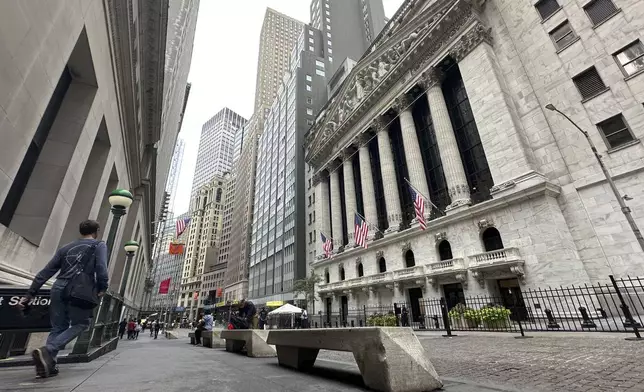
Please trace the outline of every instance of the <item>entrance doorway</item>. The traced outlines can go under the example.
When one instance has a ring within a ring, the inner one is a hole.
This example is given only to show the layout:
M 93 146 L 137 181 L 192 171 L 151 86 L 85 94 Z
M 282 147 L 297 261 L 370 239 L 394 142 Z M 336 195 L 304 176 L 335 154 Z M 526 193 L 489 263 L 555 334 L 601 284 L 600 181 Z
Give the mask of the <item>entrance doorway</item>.
M 518 279 L 515 278 L 511 279 L 502 279 L 497 281 L 501 297 L 502 305 L 511 311 L 510 319 L 516 321 L 518 320 L 525 321 L 528 315 L 524 300 L 523 299 Z
M 420 306 L 420 301 L 423 297 L 421 288 L 410 288 L 408 291 L 411 310 L 412 320 L 414 322 L 421 322 L 422 318 Z
M 452 284 L 447 284 L 443 285 L 443 289 L 445 297 L 447 307 L 448 311 L 460 303 L 465 305 L 465 298 L 463 289 L 461 283 L 456 283 Z
M 328 297 L 326 299 L 326 324 L 329 326 L 331 326 L 332 305 L 332 298 Z
M 348 316 L 348 300 L 347 296 L 342 296 L 341 299 L 341 320 L 342 324 L 346 327 Z

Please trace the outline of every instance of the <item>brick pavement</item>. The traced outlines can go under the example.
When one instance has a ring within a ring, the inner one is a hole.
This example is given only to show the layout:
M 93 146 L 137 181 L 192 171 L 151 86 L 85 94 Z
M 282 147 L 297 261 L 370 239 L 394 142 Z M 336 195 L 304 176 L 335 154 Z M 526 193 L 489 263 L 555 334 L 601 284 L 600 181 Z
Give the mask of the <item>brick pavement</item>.
M 616 391 L 644 391 L 644 341 L 633 342 L 624 340 L 627 335 L 600 337 L 578 334 L 573 336 L 555 334 L 536 336 L 531 339 L 514 339 L 514 335 L 506 334 L 484 334 L 460 336 L 453 338 L 445 338 L 435 335 L 424 335 L 419 334 L 419 338 L 440 376 L 450 378 L 497 385 L 513 388 L 523 391 L 563 391 L 567 392 Z M 319 358 L 353 362 L 352 354 L 322 351 Z

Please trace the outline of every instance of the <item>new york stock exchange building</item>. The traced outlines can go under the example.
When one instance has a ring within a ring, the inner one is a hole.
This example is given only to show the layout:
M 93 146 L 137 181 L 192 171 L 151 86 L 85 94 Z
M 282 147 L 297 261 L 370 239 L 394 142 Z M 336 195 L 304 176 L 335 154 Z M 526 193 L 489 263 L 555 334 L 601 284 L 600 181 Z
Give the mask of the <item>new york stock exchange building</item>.
M 557 287 L 607 281 L 609 276 L 644 276 L 644 254 L 584 136 L 563 114 L 587 131 L 639 226 L 644 226 L 644 149 L 640 141 L 644 134 L 644 3 L 637 0 L 407 0 L 363 57 L 358 61 L 306 135 L 306 161 L 312 166 L 317 250 L 310 268 L 322 277 L 316 309 L 331 311 L 406 302 L 413 308 L 420 298 L 446 298 L 449 307 L 471 296 L 486 295 L 511 303 L 527 289 Z M 365 246 L 356 246 L 353 228 L 361 218 L 370 226 Z M 425 197 L 424 230 L 415 213 L 415 192 Z M 333 249 L 325 255 L 321 235 L 333 242 Z

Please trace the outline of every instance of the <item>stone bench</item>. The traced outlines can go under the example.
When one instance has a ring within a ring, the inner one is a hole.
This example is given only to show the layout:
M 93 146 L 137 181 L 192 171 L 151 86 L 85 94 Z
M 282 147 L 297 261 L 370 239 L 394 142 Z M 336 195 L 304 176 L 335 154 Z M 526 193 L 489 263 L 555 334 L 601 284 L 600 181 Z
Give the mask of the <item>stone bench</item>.
M 269 331 L 263 330 L 222 330 L 220 334 L 220 338 L 225 340 L 226 351 L 231 352 L 241 352 L 245 347 L 248 357 L 276 357 L 276 353 L 275 348 L 266 343 Z
M 314 329 L 286 330 L 270 330 L 267 343 L 276 347 L 279 365 L 301 370 L 312 369 L 320 349 L 339 351 L 352 352 L 360 370 L 365 385 L 373 390 L 391 392 L 406 392 L 431 391 L 442 387 L 442 383 L 421 344 L 410 328 L 389 328 L 371 327 L 367 328 Z
M 204 330 L 202 333 L 202 342 L 204 347 L 213 348 L 221 348 L 225 347 L 225 342 L 220 336 L 221 330 L 214 330 L 210 331 Z

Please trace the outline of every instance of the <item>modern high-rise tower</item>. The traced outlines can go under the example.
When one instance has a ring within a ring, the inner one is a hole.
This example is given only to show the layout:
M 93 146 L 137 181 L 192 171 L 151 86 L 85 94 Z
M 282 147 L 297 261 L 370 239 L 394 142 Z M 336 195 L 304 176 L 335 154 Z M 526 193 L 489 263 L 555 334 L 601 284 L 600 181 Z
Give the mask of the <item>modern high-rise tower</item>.
M 385 26 L 385 18 L 383 0 L 313 0 L 310 7 L 311 25 L 322 32 L 324 39 L 324 43 L 330 65 L 327 70 L 329 79 L 335 72 L 346 59 L 350 58 L 357 61 L 365 52 Z
M 203 125 L 199 146 L 196 166 L 193 179 L 192 192 L 193 197 L 196 190 L 211 180 L 214 176 L 221 176 L 225 173 L 230 171 L 233 160 L 233 152 L 236 133 L 242 129 L 247 120 L 227 107 L 220 111 Z

